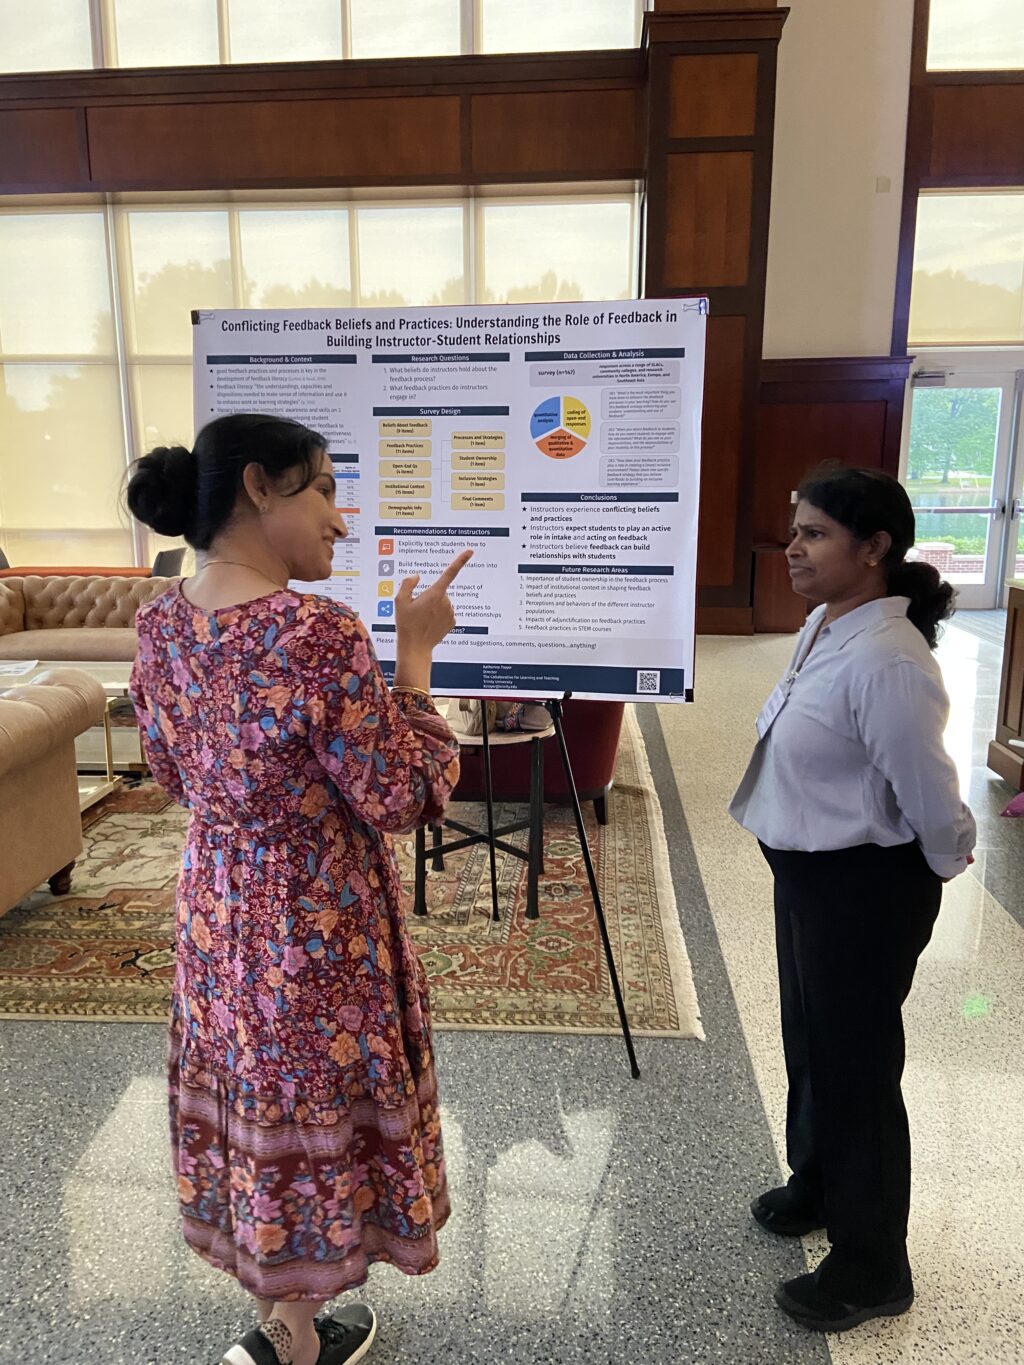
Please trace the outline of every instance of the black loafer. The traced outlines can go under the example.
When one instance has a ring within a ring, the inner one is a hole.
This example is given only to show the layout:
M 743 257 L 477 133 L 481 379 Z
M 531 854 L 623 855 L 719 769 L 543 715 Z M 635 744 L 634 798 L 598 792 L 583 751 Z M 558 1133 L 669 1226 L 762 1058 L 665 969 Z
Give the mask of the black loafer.
M 819 1287 L 815 1274 L 808 1273 L 779 1284 L 775 1292 L 775 1301 L 791 1318 L 809 1329 L 825 1332 L 841 1332 L 849 1330 L 877 1317 L 901 1315 L 910 1308 L 914 1299 L 912 1282 L 906 1282 L 894 1297 L 883 1302 L 865 1305 L 850 1304 L 837 1299 Z
M 801 1236 L 825 1227 L 825 1217 L 813 1210 L 798 1206 L 787 1200 L 785 1186 L 779 1189 L 770 1191 L 754 1200 L 750 1206 L 751 1214 L 762 1228 L 777 1235 L 791 1237 Z

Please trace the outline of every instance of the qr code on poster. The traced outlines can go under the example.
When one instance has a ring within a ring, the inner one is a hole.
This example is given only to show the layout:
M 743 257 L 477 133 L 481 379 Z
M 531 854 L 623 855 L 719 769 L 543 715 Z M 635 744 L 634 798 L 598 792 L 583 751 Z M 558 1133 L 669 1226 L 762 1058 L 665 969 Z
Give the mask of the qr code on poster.
M 636 688 L 637 694 L 657 694 L 661 692 L 660 670 L 648 670 L 646 671 L 638 671 Z

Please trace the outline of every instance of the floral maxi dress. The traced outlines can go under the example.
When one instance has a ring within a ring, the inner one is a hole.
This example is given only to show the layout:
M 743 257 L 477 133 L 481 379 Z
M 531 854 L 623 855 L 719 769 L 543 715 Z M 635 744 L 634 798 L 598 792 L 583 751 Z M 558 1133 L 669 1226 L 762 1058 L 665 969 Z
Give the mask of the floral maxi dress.
M 425 978 L 404 926 L 401 884 L 389 836 L 439 817 L 458 776 L 458 744 L 427 698 L 387 690 L 364 627 L 347 607 L 287 590 L 238 606 L 207 613 L 191 605 L 177 586 L 138 612 L 139 651 L 130 684 L 147 757 L 158 784 L 192 812 L 177 895 L 177 965 L 170 1024 L 169 1088 L 172 1150 L 185 1238 L 194 1251 L 265 1300 L 324 1300 L 365 1281 L 370 1263 L 387 1260 L 409 1274 L 426 1273 L 438 1263 L 437 1232 L 449 1214 Z

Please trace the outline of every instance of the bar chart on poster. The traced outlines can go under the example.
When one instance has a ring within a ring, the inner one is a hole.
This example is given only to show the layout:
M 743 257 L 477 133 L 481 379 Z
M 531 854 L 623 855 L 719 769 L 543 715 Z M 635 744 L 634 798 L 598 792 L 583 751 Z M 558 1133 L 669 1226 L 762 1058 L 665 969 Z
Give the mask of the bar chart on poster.
M 344 601 L 360 614 L 388 677 L 395 655 L 394 597 L 403 579 L 416 573 L 428 583 L 464 548 L 475 553 L 451 590 L 458 624 L 435 653 L 434 688 L 449 694 L 682 701 L 692 699 L 701 416 L 707 303 L 701 299 L 396 309 L 198 311 L 193 313 L 195 426 L 227 413 L 253 411 L 295 418 L 324 436 L 349 536 L 337 543 L 330 580 L 293 586 Z

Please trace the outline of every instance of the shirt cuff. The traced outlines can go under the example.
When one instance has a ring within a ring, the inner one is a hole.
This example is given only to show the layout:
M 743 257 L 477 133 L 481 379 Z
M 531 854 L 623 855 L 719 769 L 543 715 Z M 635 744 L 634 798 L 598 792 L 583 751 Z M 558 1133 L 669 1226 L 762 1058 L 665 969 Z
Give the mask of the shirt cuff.
M 960 855 L 930 854 L 924 850 L 925 858 L 930 868 L 943 880 L 949 880 L 963 873 L 968 868 L 967 855 Z

